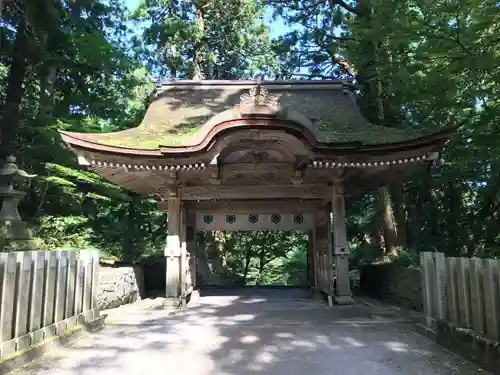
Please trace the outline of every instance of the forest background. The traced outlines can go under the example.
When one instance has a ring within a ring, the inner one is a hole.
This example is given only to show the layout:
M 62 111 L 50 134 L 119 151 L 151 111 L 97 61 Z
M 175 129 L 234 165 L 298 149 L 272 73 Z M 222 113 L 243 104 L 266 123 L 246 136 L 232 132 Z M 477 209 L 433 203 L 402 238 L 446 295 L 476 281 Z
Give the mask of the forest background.
M 13 153 L 22 169 L 38 175 L 25 189 L 27 195 L 20 205 L 21 216 L 29 223 L 41 250 L 99 248 L 105 256 L 129 262 L 162 255 L 167 223 L 165 214 L 157 212 L 155 202 L 134 195 L 77 166 L 76 157 L 63 146 L 56 131 L 108 132 L 137 126 L 144 113 L 157 79 L 250 79 L 262 74 L 268 79 L 309 79 L 342 78 L 361 84 L 357 100 L 367 119 L 383 126 L 433 129 L 453 125 L 459 130 L 446 146 L 437 167 L 414 171 L 409 179 L 347 202 L 348 236 L 352 253 L 351 266 L 354 270 L 367 261 L 396 261 L 406 265 L 417 264 L 419 251 L 441 251 L 451 256 L 499 257 L 500 249 L 500 3 L 488 0 L 143 0 L 0 0 L 0 158 Z M 307 235 L 294 232 L 217 232 L 198 234 L 207 271 L 222 281 L 252 284 L 304 284 Z

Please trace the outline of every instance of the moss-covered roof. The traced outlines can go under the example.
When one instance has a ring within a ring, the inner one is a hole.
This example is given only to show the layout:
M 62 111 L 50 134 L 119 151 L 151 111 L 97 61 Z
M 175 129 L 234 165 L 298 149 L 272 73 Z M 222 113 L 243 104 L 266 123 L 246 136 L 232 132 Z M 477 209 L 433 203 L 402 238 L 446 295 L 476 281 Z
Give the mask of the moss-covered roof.
M 88 133 L 78 135 L 83 140 L 112 147 L 146 149 L 157 149 L 161 146 L 171 147 L 194 146 L 200 143 L 196 135 L 199 129 L 214 116 L 231 109 L 240 102 L 240 97 L 248 93 L 251 88 L 258 85 L 254 82 L 211 82 L 175 82 L 161 86 L 150 104 L 141 124 L 135 128 L 112 133 Z M 416 131 L 378 126 L 367 121 L 361 114 L 355 102 L 352 91 L 349 87 L 338 82 L 326 81 L 276 81 L 264 83 L 263 87 L 279 101 L 280 108 L 292 110 L 305 116 L 314 125 L 316 141 L 322 143 L 335 143 L 358 142 L 369 145 L 396 143 L 421 138 L 424 134 Z

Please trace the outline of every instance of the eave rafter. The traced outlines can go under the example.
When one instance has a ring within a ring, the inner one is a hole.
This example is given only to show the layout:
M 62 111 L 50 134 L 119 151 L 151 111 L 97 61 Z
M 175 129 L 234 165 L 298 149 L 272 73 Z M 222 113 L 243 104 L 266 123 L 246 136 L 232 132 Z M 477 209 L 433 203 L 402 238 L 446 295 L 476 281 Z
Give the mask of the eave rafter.
M 370 161 L 353 159 L 351 160 L 321 159 L 319 160 L 315 159 L 305 164 L 300 168 L 295 170 L 297 179 L 301 180 L 303 168 L 311 167 L 312 168 L 346 168 L 350 167 L 361 168 L 381 167 L 394 165 L 418 163 L 428 161 L 433 161 L 437 160 L 439 156 L 439 152 L 430 152 L 418 156 L 403 158 L 392 158 L 384 160 L 374 160 Z M 204 162 L 199 162 L 187 164 L 172 164 L 166 165 L 135 163 L 119 163 L 100 160 L 95 160 L 87 161 L 87 159 L 79 158 L 80 165 L 116 168 L 122 167 L 128 170 L 178 171 L 202 171 L 208 168 L 212 171 L 212 178 L 219 179 L 220 168 L 219 164 L 213 161 L 207 164 Z
M 313 160 L 310 167 L 317 168 L 345 168 L 349 167 L 362 168 L 379 167 L 403 164 L 424 162 L 425 161 L 433 161 L 438 159 L 440 153 L 434 152 L 424 154 L 422 155 L 413 157 L 392 159 L 376 161 L 347 161 L 325 160 L 326 159 L 318 160 Z
M 202 162 L 187 164 L 176 164 L 162 165 L 154 164 L 120 163 L 97 160 L 92 160 L 89 162 L 87 161 L 83 163 L 80 162 L 80 165 L 95 166 L 101 167 L 118 168 L 122 167 L 128 170 L 140 170 L 175 171 L 198 170 L 202 170 L 206 169 L 206 165 Z
M 439 158 L 439 152 L 454 132 L 455 128 L 448 128 L 432 133 L 378 126 L 367 121 L 360 112 L 355 99 L 354 88 L 339 81 L 298 81 L 255 82 L 257 81 L 177 81 L 164 84 L 150 104 L 141 124 L 134 128 L 112 133 L 83 133 L 61 132 L 62 139 L 78 157 L 80 165 L 86 166 L 106 179 L 141 195 L 151 197 L 161 201 L 174 197 L 191 202 L 203 201 L 212 199 L 245 200 L 288 198 L 331 202 L 333 186 L 342 181 L 347 195 L 354 195 L 401 179 L 415 167 L 427 165 Z

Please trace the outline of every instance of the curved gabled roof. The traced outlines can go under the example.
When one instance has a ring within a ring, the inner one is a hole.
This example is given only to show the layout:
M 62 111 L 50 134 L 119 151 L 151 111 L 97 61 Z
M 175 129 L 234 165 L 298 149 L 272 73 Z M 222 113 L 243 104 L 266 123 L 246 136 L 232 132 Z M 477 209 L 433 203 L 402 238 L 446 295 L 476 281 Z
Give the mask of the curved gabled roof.
M 136 128 L 110 133 L 83 133 L 61 132 L 64 142 L 78 147 L 122 154 L 160 155 L 166 153 L 181 153 L 201 150 L 220 132 L 239 127 L 276 128 L 298 132 L 315 148 L 334 150 L 351 146 L 357 149 L 386 149 L 410 147 L 423 142 L 441 141 L 452 133 L 450 129 L 429 134 L 403 129 L 385 127 L 372 124 L 361 115 L 354 97 L 353 86 L 339 81 L 276 81 L 261 83 L 254 81 L 180 81 L 167 83 L 159 87 L 140 125 Z

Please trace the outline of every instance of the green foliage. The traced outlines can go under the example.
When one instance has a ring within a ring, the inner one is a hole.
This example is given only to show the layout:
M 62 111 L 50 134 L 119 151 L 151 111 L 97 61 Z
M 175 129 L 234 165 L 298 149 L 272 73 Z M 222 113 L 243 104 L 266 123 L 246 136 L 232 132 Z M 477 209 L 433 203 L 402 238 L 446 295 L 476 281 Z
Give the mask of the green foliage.
M 64 249 L 72 248 L 81 249 L 92 247 L 91 236 L 91 231 L 87 226 L 89 219 L 81 216 L 69 216 L 57 217 L 48 215 L 40 217 L 38 236 L 42 239 L 41 246 L 42 250 L 50 250 L 59 248 Z
M 57 130 L 92 132 L 120 130 L 136 125 L 143 115 L 148 98 L 154 86 L 142 64 L 129 51 L 130 46 L 123 42 L 122 36 L 130 31 L 126 24 L 123 4 L 117 1 L 69 2 L 49 1 L 42 12 L 37 1 L 25 1 L 27 13 L 22 13 L 13 2 L 6 2 L 2 22 L 2 50 L 0 54 L 0 106 L 7 107 L 9 66 L 15 34 L 9 32 L 16 28 L 22 18 L 27 20 L 31 37 L 29 50 L 23 51 L 29 66 L 22 79 L 24 90 L 19 115 L 18 161 L 22 168 L 38 175 L 27 189 L 28 194 L 21 204 L 20 210 L 23 217 L 33 229 L 43 249 L 98 247 L 110 255 L 132 260 L 154 250 L 159 251 L 157 232 L 164 231 L 164 219 L 152 207 L 151 202 L 145 201 L 104 180 L 94 173 L 77 166 L 75 155 L 62 145 Z M 151 231 L 145 236 L 138 233 L 146 227 Z M 2 122 L 2 127 L 11 126 Z M 119 220 L 120 214 L 126 220 Z
M 148 67 L 160 77 L 187 79 L 199 74 L 208 79 L 228 79 L 251 78 L 258 73 L 268 73 L 275 68 L 275 56 L 272 52 L 268 28 L 262 21 L 264 2 L 260 0 L 240 0 L 227 2 L 222 0 L 191 0 L 180 3 L 169 0 L 157 0 L 153 1 L 142 1 L 130 18 L 142 24 L 147 24 L 140 39 L 135 39 L 136 44 L 142 47 L 141 52 L 148 62 Z
M 413 1 L 376 0 L 368 2 L 327 2 L 290 0 L 277 2 L 276 11 L 292 28 L 282 39 L 279 51 L 289 53 L 298 64 L 285 68 L 286 72 L 296 71 L 300 67 L 314 74 L 337 77 L 349 77 L 361 84 L 359 100 L 365 115 L 372 120 L 385 125 L 421 129 L 433 129 L 453 125 L 458 127 L 458 132 L 446 146 L 438 168 L 415 171 L 407 182 L 389 187 L 393 222 L 397 230 L 395 246 L 406 263 L 414 263 L 419 251 L 443 251 L 450 255 L 498 256 L 500 252 L 499 231 L 500 225 L 499 128 L 498 124 L 499 108 L 500 50 L 498 5 L 495 1 L 461 0 L 425 2 Z M 354 263 L 380 258 L 386 235 L 387 216 L 382 215 L 378 194 L 370 194 L 349 202 L 349 236 L 354 253 Z
M 500 126 L 497 120 L 500 114 L 500 21 L 495 1 L 465 0 L 412 1 L 378 0 L 367 2 L 284 0 L 271 2 L 275 16 L 283 20 L 290 28 L 273 40 L 263 17 L 266 2 L 260 0 L 216 1 L 192 0 L 181 2 L 169 0 L 144 1 L 128 15 L 122 1 L 65 2 L 28 0 L 21 2 L 4 1 L 0 37 L 0 107 L 2 136 L 13 130 L 17 133 L 17 157 L 22 168 L 39 175 L 28 188 L 20 209 L 44 249 L 98 247 L 113 257 L 132 260 L 162 252 L 166 221 L 151 202 L 128 192 L 77 166 L 74 154 L 62 145 L 57 131 L 110 132 L 138 125 L 154 85 L 150 77 L 234 79 L 251 77 L 259 73 L 278 78 L 290 78 L 298 71 L 320 76 L 346 78 L 360 83 L 359 101 L 366 116 L 382 125 L 427 130 L 455 124 L 459 131 L 446 146 L 439 168 L 415 171 L 406 182 L 388 186 L 390 201 L 383 203 L 376 192 L 348 201 L 348 235 L 352 252 L 352 269 L 367 261 L 394 260 L 386 254 L 388 220 L 395 226 L 399 263 L 414 265 L 421 250 L 443 251 L 450 255 L 498 257 L 500 253 Z M 306 238 L 302 233 L 257 233 L 205 234 L 200 243 L 207 248 L 207 267 L 217 278 L 240 283 L 271 283 L 304 284 Z M 27 67 L 12 77 L 16 41 L 24 22 L 28 41 L 18 52 Z M 8 85 L 11 78 L 17 78 L 18 86 Z M 321 129 L 326 131 L 331 124 L 319 123 Z M 11 100 L 21 93 L 19 105 Z
M 303 286 L 307 285 L 307 275 L 306 271 L 307 259 L 307 235 L 301 232 L 287 231 L 255 231 L 251 232 L 232 232 L 200 235 L 198 247 L 205 250 L 205 258 L 201 260 L 206 263 L 206 267 L 200 267 L 201 272 L 210 272 L 210 275 L 202 275 L 204 280 L 214 284 L 221 283 L 232 283 L 244 285 L 288 285 Z

